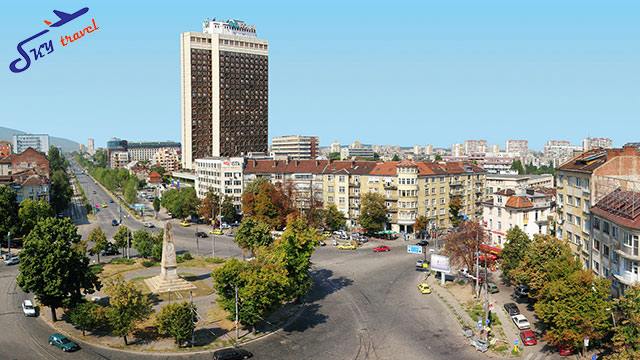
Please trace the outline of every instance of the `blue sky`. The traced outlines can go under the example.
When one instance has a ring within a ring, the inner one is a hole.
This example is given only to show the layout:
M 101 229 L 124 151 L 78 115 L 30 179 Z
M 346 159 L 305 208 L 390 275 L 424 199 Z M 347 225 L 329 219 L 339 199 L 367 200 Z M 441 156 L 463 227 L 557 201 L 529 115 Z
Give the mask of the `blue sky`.
M 547 139 L 567 139 L 577 143 L 585 136 L 608 136 L 619 146 L 628 141 L 639 141 L 640 69 L 640 3 L 636 1 L 507 0 L 377 1 L 92 1 L 59 1 L 51 2 L 11 2 L 4 4 L 1 19 L 0 125 L 31 132 L 42 132 L 83 142 L 93 136 L 99 146 L 112 136 L 135 140 L 179 140 L 179 32 L 201 30 L 201 21 L 207 17 L 242 19 L 257 26 L 258 35 L 270 41 L 270 136 L 298 133 L 320 135 L 322 145 L 337 140 L 347 144 L 357 138 L 365 143 L 445 146 L 468 139 L 482 138 L 502 146 L 507 138 L 528 138 L 531 147 L 540 148 Z M 53 53 L 33 63 L 28 71 L 14 75 L 7 65 L 18 56 L 15 44 L 44 28 L 43 19 L 54 20 L 52 10 L 74 11 L 89 6 L 89 13 L 55 30 L 53 39 L 85 28 L 93 16 L 101 29 L 63 48 L 57 42 Z

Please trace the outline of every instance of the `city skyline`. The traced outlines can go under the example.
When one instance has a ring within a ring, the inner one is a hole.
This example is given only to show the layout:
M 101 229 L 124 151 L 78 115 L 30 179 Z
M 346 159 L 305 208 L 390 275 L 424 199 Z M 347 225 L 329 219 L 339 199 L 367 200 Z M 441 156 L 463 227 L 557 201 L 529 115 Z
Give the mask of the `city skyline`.
M 64 54 L 41 60 L 38 66 L 18 75 L 3 71 L 2 97 L 7 100 L 2 112 L 3 125 L 32 133 L 62 134 L 84 144 L 92 136 L 100 147 L 112 136 L 134 140 L 180 140 L 179 34 L 184 31 L 199 31 L 199 24 L 205 17 L 238 18 L 258 26 L 261 36 L 270 40 L 269 138 L 287 134 L 318 135 L 323 147 L 336 140 L 346 144 L 360 138 L 363 143 L 448 146 L 469 139 L 483 139 L 503 147 L 506 139 L 528 138 L 531 148 L 540 149 L 548 139 L 566 139 L 577 145 L 586 136 L 612 137 L 616 146 L 636 140 L 624 127 L 634 120 L 634 87 L 639 75 L 632 69 L 639 55 L 632 45 L 639 32 L 630 15 L 638 5 L 625 1 L 599 5 L 591 2 L 553 3 L 554 13 L 548 15 L 539 2 L 521 4 L 493 1 L 481 5 L 468 2 L 466 7 L 446 4 L 403 2 L 389 8 L 374 4 L 364 10 L 357 4 L 342 5 L 339 13 L 312 3 L 310 11 L 303 11 L 294 3 L 282 3 L 291 11 L 283 12 L 276 6 L 258 3 L 240 8 L 231 4 L 220 4 L 214 9 L 202 1 L 189 7 L 154 9 L 138 4 L 128 4 L 126 14 L 114 5 L 88 1 L 87 7 L 103 29 L 77 45 L 68 45 Z M 34 31 L 51 12 L 50 4 L 25 5 L 13 3 L 7 11 L 16 14 L 4 24 L 13 29 L 0 35 L 6 66 L 15 56 L 15 43 Z M 58 6 L 72 9 L 78 6 L 68 3 Z M 133 86 L 121 86 L 126 78 Z M 387 25 L 392 18 L 404 20 Z M 131 66 L 145 61 L 145 67 Z

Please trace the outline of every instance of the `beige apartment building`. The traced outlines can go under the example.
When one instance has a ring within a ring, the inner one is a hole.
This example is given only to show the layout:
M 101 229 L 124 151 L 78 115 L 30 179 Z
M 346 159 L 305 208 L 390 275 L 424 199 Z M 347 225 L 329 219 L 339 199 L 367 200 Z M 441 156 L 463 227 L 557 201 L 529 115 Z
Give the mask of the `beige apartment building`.
M 626 146 L 621 149 L 598 149 L 589 151 L 574 157 L 560 166 L 556 174 L 558 223 L 557 237 L 567 241 L 577 258 L 579 258 L 585 268 L 591 268 L 590 258 L 592 237 L 591 232 L 591 206 L 620 186 L 616 181 L 640 180 L 640 152 L 637 147 Z

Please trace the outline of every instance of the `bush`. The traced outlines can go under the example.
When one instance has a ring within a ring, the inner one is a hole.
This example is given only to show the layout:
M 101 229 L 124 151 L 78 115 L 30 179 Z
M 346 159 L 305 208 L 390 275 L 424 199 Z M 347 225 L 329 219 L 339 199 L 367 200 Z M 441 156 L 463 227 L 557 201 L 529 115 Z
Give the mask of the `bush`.
M 151 260 L 144 260 L 142 263 L 143 266 L 149 268 L 147 267 L 152 267 L 158 265 L 158 262 Z
M 89 268 L 92 273 L 96 275 L 100 274 L 103 270 L 103 265 L 101 264 L 94 264 L 96 265 L 91 265 Z
M 207 263 L 216 264 L 220 264 L 225 262 L 226 261 L 224 258 L 216 257 L 209 257 L 205 258 L 205 260 Z
M 113 258 L 110 262 L 110 264 L 120 264 L 131 265 L 135 263 L 135 260 L 133 259 L 121 258 Z
M 67 315 L 70 322 L 77 328 L 81 329 L 83 336 L 85 335 L 85 331 L 93 331 L 105 322 L 105 313 L 104 308 L 94 303 L 89 302 L 79 303 L 76 307 L 68 311 Z
M 182 255 L 183 259 L 186 260 L 193 260 L 193 259 L 192 255 L 188 252 L 187 252 L 183 254 Z

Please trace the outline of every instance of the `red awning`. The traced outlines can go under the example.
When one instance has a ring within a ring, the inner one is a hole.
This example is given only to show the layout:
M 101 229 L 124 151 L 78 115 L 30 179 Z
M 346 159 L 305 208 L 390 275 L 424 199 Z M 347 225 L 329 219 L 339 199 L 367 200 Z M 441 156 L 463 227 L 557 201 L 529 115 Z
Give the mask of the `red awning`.
M 480 244 L 479 248 L 482 252 L 499 256 L 500 254 L 502 249 L 501 249 L 497 247 L 490 246 L 486 244 Z

